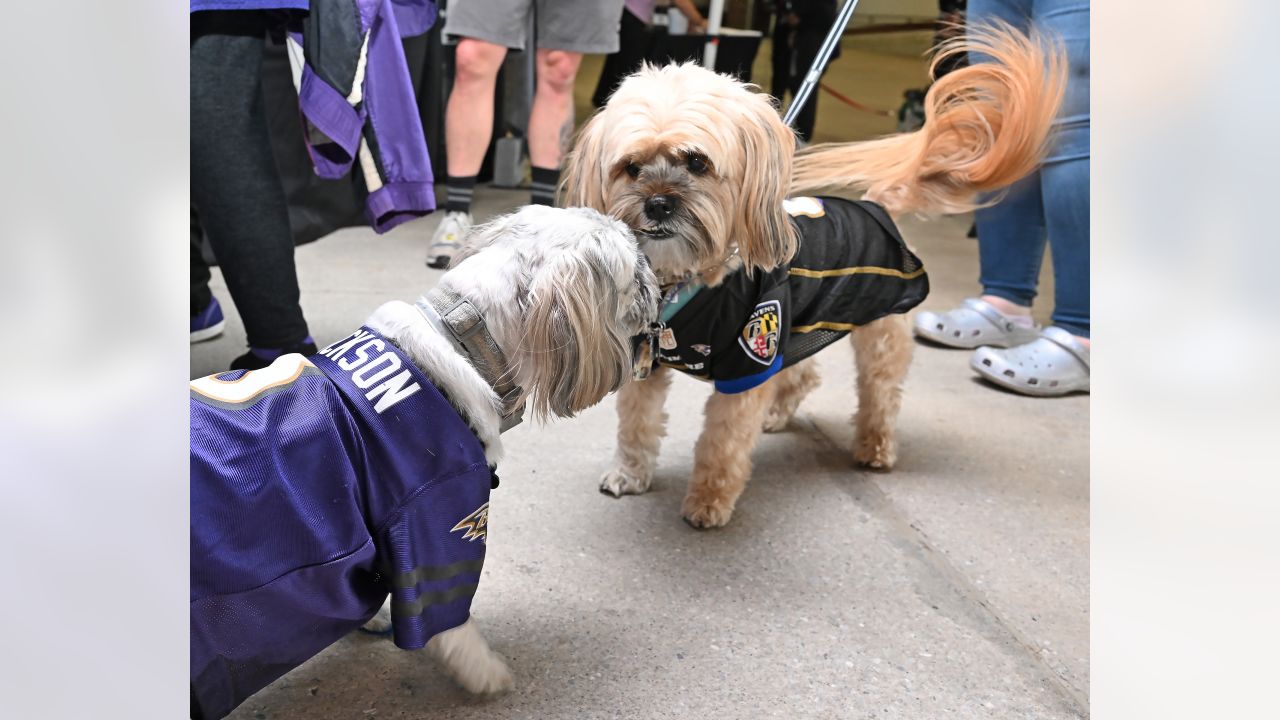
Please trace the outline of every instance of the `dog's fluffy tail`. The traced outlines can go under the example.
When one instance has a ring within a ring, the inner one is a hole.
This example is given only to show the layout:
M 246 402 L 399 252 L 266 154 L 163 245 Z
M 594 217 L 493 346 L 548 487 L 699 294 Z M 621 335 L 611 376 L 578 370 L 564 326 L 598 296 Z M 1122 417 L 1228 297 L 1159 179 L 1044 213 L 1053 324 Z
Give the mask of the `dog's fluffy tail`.
M 982 206 L 976 199 L 978 193 L 1003 188 L 1033 171 L 1043 157 L 1052 122 L 1058 111 L 1066 81 L 1066 58 L 1058 45 L 1039 35 L 1027 36 L 1005 24 L 970 27 L 967 36 L 943 44 L 934 59 L 932 71 L 947 56 L 978 51 L 992 60 L 953 71 L 934 83 L 925 97 L 925 125 L 916 132 L 893 135 L 872 141 L 815 145 L 797 151 L 791 195 L 829 194 L 862 197 L 881 203 L 893 216 L 914 212 L 930 214 L 963 212 Z

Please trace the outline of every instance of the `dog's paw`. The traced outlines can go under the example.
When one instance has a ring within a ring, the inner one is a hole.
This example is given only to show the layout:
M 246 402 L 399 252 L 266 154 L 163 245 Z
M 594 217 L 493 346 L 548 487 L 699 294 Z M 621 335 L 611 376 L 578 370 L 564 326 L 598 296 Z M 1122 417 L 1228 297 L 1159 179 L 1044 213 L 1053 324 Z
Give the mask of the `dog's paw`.
M 501 657 L 495 653 L 489 652 L 487 657 L 470 665 L 464 670 L 456 670 L 453 674 L 454 678 L 459 685 L 472 694 L 495 694 L 510 691 L 514 686 L 514 678 L 509 668 Z
M 640 494 L 645 492 L 650 488 L 651 479 L 647 477 L 638 477 L 629 473 L 621 468 L 613 468 L 602 476 L 599 488 L 601 492 L 617 497 Z
M 474 694 L 491 694 L 510 690 L 514 685 L 512 673 L 501 656 L 491 650 L 473 620 L 469 620 L 462 625 L 438 634 L 428 642 L 428 650 L 444 668 L 448 675 L 467 691 Z
M 858 465 L 874 471 L 885 472 L 891 471 L 896 461 L 896 444 L 891 437 L 877 434 L 872 434 L 865 437 L 856 438 L 853 447 L 853 459 Z
M 384 634 L 388 632 L 392 629 L 392 622 L 390 608 L 390 600 L 388 599 L 377 613 L 360 628 L 367 632 L 377 634 Z
M 732 516 L 734 506 L 721 500 L 709 499 L 701 497 L 687 496 L 684 500 L 682 507 L 682 516 L 689 525 L 697 529 L 706 529 L 722 527 L 728 523 Z

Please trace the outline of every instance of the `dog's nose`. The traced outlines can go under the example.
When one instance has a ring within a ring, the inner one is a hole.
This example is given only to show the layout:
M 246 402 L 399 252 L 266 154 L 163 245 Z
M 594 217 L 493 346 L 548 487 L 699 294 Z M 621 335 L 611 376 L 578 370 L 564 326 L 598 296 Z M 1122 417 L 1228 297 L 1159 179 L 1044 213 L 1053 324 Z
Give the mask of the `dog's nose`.
M 675 211 L 677 207 L 677 199 L 673 196 L 662 194 L 649 197 L 644 206 L 645 213 L 651 220 L 660 221 L 669 218 Z

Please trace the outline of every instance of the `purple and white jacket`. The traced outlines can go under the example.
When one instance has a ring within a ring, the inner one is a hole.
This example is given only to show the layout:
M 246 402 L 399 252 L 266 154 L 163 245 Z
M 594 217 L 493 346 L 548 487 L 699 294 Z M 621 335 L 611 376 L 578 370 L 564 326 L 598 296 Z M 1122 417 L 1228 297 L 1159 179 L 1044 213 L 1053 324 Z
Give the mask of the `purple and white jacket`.
M 287 41 L 307 147 L 317 175 L 329 179 L 341 178 L 358 162 L 369 192 L 365 209 L 370 225 L 379 233 L 435 210 L 433 178 L 421 121 L 400 38 L 425 33 L 436 21 L 437 9 L 434 0 L 190 0 L 191 11 L 284 9 L 308 11 L 299 23 L 292 23 Z

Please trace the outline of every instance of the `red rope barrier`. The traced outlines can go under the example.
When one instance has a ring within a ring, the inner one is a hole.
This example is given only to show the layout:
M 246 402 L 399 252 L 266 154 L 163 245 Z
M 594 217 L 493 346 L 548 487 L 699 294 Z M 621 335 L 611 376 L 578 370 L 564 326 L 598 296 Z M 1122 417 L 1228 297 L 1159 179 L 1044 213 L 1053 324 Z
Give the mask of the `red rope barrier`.
M 883 117 L 895 117 L 894 113 L 869 107 L 854 100 L 833 89 L 825 83 L 819 83 L 821 89 L 844 103 L 856 109 L 872 114 Z

